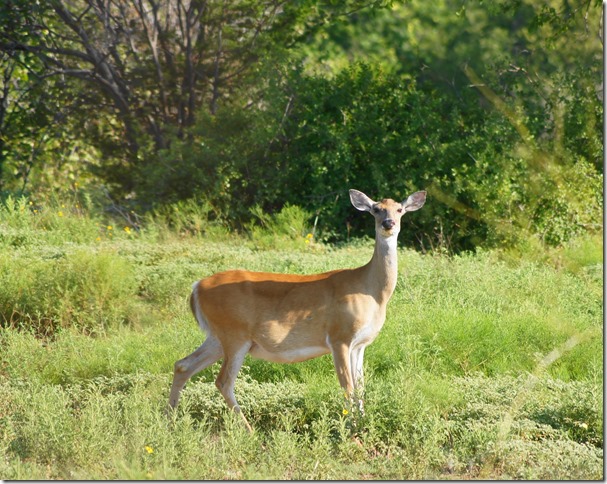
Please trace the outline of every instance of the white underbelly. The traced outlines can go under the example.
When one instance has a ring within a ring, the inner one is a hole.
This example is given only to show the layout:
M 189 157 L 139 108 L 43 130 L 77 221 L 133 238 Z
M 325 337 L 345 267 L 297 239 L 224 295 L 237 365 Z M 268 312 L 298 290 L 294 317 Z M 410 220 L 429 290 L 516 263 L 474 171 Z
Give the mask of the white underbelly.
M 251 356 L 268 361 L 276 363 L 291 363 L 304 361 L 313 358 L 329 353 L 329 348 L 322 346 L 315 346 L 295 348 L 286 350 L 273 351 L 269 351 L 259 345 L 255 344 L 250 351 Z

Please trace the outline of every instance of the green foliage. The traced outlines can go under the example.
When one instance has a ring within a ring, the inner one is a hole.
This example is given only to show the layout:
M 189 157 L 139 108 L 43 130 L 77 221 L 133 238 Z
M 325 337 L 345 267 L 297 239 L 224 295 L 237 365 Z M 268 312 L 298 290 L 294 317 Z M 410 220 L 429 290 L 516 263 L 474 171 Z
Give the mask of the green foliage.
M 32 260 L 31 254 L 18 256 L 4 252 L 0 256 L 0 316 L 3 326 L 30 328 L 40 334 L 51 334 L 63 327 L 76 327 L 92 332 L 104 331 L 108 327 L 117 325 L 134 316 L 136 282 L 130 266 L 122 259 L 111 253 L 92 254 L 78 250 L 72 253 L 55 255 L 49 258 Z
M 307 419 L 303 411 L 305 407 L 304 402 L 305 388 L 302 383 L 296 383 L 288 380 L 278 383 L 267 383 L 261 384 L 245 376 L 239 380 L 236 391 L 240 397 L 239 402 L 242 408 L 246 408 L 246 414 L 250 416 L 249 423 L 258 428 L 273 428 L 279 426 L 288 415 L 291 425 L 300 427 Z M 183 394 L 184 402 L 184 411 L 195 419 L 206 421 L 213 429 L 218 430 L 224 426 L 224 417 L 227 412 L 225 402 L 214 383 L 197 382 L 186 389 Z
M 0 188 L 6 194 L 66 192 L 83 186 L 92 191 L 110 190 L 115 200 L 142 214 L 154 212 L 184 232 L 241 230 L 256 219 L 250 207 L 260 207 L 264 213 L 277 214 L 288 204 L 314 214 L 315 239 L 341 241 L 366 233 L 363 219 L 349 209 L 346 190 L 355 186 L 376 197 L 403 197 L 415 189 L 427 188 L 430 196 L 425 212 L 412 216 L 403 242 L 429 250 L 469 250 L 478 247 L 516 247 L 536 238 L 552 248 L 585 234 L 600 231 L 602 203 L 602 103 L 598 91 L 602 47 L 597 32 L 601 9 L 598 1 L 571 5 L 552 0 L 540 4 L 531 0 L 463 3 L 456 0 L 391 2 L 294 2 L 285 7 L 251 1 L 183 8 L 191 28 L 182 31 L 169 4 L 155 8 L 154 23 L 127 0 L 90 9 L 88 0 L 47 5 L 13 0 L 0 13 L 5 39 L 0 46 L 1 91 L 0 116 Z M 188 211 L 187 220 L 176 214 L 176 208 Z
M 602 449 L 593 443 L 602 441 L 601 386 L 588 382 L 568 384 L 544 378 L 525 394 L 524 403 L 515 414 L 511 405 L 525 385 L 524 379 L 504 376 L 489 379 L 480 375 L 450 379 L 432 379 L 452 396 L 438 401 L 428 385 L 400 374 L 370 391 L 361 432 L 354 441 L 347 431 L 348 417 L 330 410 L 326 400 L 302 395 L 300 386 L 285 383 L 280 385 L 241 383 L 237 389 L 247 391 L 259 420 L 256 432 L 249 436 L 237 417 L 213 405 L 216 397 L 205 389 L 209 384 L 192 384 L 184 394 L 184 406 L 175 418 L 166 419 L 162 411 L 168 375 L 139 372 L 127 376 L 101 377 L 76 384 L 61 386 L 1 379 L 0 403 L 6 411 L 0 420 L 0 447 L 9 458 L 0 462 L 0 475 L 9 479 L 40 478 L 101 479 L 194 479 L 198 478 L 291 479 L 432 479 L 455 478 L 601 479 L 602 471 Z M 317 416 L 307 418 L 302 406 L 319 409 Z M 501 431 L 509 421 L 508 432 Z
M 482 478 L 530 479 L 551 478 L 560 478 L 563 468 L 573 478 L 594 475 L 597 479 L 603 472 L 597 465 L 602 453 L 600 447 L 590 446 L 587 437 L 578 441 L 569 438 L 571 426 L 588 432 L 601 440 L 602 424 L 596 412 L 597 405 L 602 405 L 602 397 L 595 384 L 587 382 L 570 383 L 565 392 L 561 382 L 542 380 L 532 386 L 522 378 L 507 377 L 489 380 L 472 376 L 458 379 L 455 386 L 463 401 L 449 412 L 449 433 L 453 446 L 451 451 L 454 458 L 453 469 L 457 472 L 458 463 L 468 462 L 468 471 Z M 558 417 L 563 411 L 568 415 L 565 419 L 568 423 Z M 586 396 L 582 400 L 576 399 L 580 392 Z M 576 414 L 581 417 L 578 421 L 569 417 Z M 585 461 L 589 464 L 585 469 L 580 463 Z M 518 398 L 522 403 L 519 408 L 515 403 Z M 547 414 L 554 415 L 553 419 L 546 419 Z
M 254 245 L 258 247 L 267 249 L 278 246 L 285 248 L 292 247 L 302 249 L 307 245 L 313 244 L 313 234 L 309 225 L 311 214 L 297 206 L 286 204 L 279 212 L 272 216 L 264 212 L 262 208 L 258 206 L 252 207 L 251 212 L 259 222 L 253 223 L 249 226 L 249 234 Z
M 432 184 L 431 194 L 443 207 L 437 218 L 434 231 L 426 229 L 429 239 L 445 240 L 456 248 L 484 245 L 514 245 L 523 241 L 531 233 L 539 235 L 548 245 L 558 245 L 581 233 L 600 228 L 602 169 L 601 104 L 596 94 L 594 79 L 600 76 L 594 69 L 598 47 L 597 38 L 580 28 L 583 22 L 579 8 L 559 17 L 556 8 L 550 21 L 537 17 L 542 34 L 538 35 L 529 24 L 540 9 L 528 2 L 506 3 L 479 8 L 471 4 L 462 5 L 456 16 L 439 14 L 442 9 L 454 11 L 448 1 L 431 6 L 425 2 L 413 2 L 390 13 L 381 12 L 373 19 L 365 13 L 343 29 L 330 30 L 325 44 L 340 46 L 348 55 L 368 59 L 369 51 L 387 60 L 386 52 L 397 50 L 394 57 L 413 61 L 381 66 L 409 74 L 420 63 L 424 66 L 423 73 L 416 76 L 418 92 L 433 92 L 438 99 L 432 109 L 420 110 L 430 136 L 425 135 L 436 156 L 424 167 Z M 470 80 L 478 87 L 484 101 L 493 104 L 494 112 L 475 108 L 476 96 L 467 86 Z M 556 19 L 562 19 L 578 41 L 575 46 L 569 45 Z M 533 52 L 501 46 L 504 32 L 508 32 L 508 44 L 518 46 L 534 45 Z M 366 42 L 379 41 L 381 46 L 358 47 L 355 35 Z M 558 30 L 553 39 L 559 46 L 548 46 L 544 39 Z M 468 44 L 468 38 L 483 39 L 483 43 Z M 471 68 L 477 69 L 483 77 L 471 77 Z M 432 171 L 432 167 L 445 162 L 443 170 Z M 570 68 L 566 70 L 555 68 L 565 62 Z M 593 66 L 592 77 L 588 77 L 588 66 Z M 591 7 L 585 14 L 597 15 Z M 443 79 L 451 79 L 447 89 Z M 341 31 L 342 38 L 331 37 Z M 338 78 L 340 70 L 335 68 L 334 75 Z M 369 35 L 359 35 L 362 29 Z M 483 86 L 493 86 L 494 92 Z M 443 114 L 438 120 L 434 113 Z
M 197 141 L 188 133 L 197 118 L 216 114 L 219 105 L 232 103 L 235 91 L 243 91 L 246 99 L 257 98 L 258 80 L 255 72 L 263 62 L 274 63 L 283 56 L 287 46 L 301 41 L 320 24 L 333 21 L 353 10 L 382 7 L 386 2 L 353 0 L 325 3 L 311 0 L 289 4 L 253 0 L 196 4 L 180 1 L 160 4 L 147 0 L 139 3 L 125 0 L 103 5 L 87 0 L 34 4 L 20 0 L 8 0 L 0 9 L 0 27 L 4 35 L 0 48 L 0 134 L 0 189 L 23 192 L 30 184 L 56 188 L 66 181 L 82 183 L 91 173 L 123 199 L 136 192 L 141 203 L 153 200 L 148 177 L 163 182 L 157 187 L 166 202 L 176 199 L 170 190 L 172 183 L 184 182 L 186 191 L 217 181 L 204 166 L 195 166 L 189 155 L 197 150 Z M 188 174 L 192 171 L 199 175 L 193 183 Z M 158 159 L 153 159 L 158 151 L 166 152 Z
M 414 189 L 428 189 L 432 202 L 424 212 L 414 216 L 409 230 L 402 235 L 406 243 L 421 242 L 433 248 L 441 244 L 459 250 L 485 245 L 516 245 L 533 233 L 539 235 L 547 245 L 557 245 L 585 232 L 598 229 L 602 204 L 602 176 L 593 163 L 587 161 L 577 153 L 544 141 L 536 143 L 528 128 L 532 116 L 523 110 L 513 113 L 503 107 L 503 101 L 493 92 L 486 93 L 499 109 L 490 113 L 415 82 L 405 76 L 385 73 L 371 65 L 359 64 L 337 72 L 332 79 L 304 76 L 294 80 L 298 95 L 285 130 L 290 142 L 283 156 L 285 185 L 301 187 L 306 197 L 290 190 L 283 198 L 292 203 L 306 201 L 305 208 L 320 210 L 322 227 L 343 235 L 346 219 L 354 234 L 360 235 L 362 222 L 352 217 L 348 204 L 336 203 L 352 186 L 364 191 L 403 198 Z M 588 124 L 599 118 L 594 115 L 586 118 Z M 524 132 L 532 139 L 519 139 Z
M 384 2 L 300 2 L 208 2 L 182 10 L 186 23 L 168 21 L 183 2 L 168 2 L 143 18 L 133 2 L 34 2 L 12 0 L 0 8 L 0 472 L 1 479 L 297 479 L 603 479 L 603 367 L 602 102 L 596 91 L 601 78 L 600 3 L 519 0 L 492 2 L 428 1 Z M 230 268 L 302 274 L 363 265 L 372 249 L 370 221 L 348 204 L 347 188 L 359 188 L 373 197 L 405 198 L 413 190 L 428 189 L 427 207 L 407 218 L 400 242 L 431 253 L 400 252 L 399 280 L 383 330 L 366 353 L 365 415 L 342 398 L 330 355 L 290 366 L 247 358 L 235 386 L 238 400 L 256 432 L 249 437 L 238 417 L 229 412 L 213 383 L 219 366 L 209 367 L 188 383 L 176 415 L 167 419 L 164 414 L 173 363 L 199 346 L 203 339 L 186 303 L 193 280 Z M 348 241 L 337 247 L 319 242 Z
M 258 207 L 261 212 L 278 213 L 286 205 L 297 205 L 314 215 L 319 239 L 338 240 L 368 232 L 364 218 L 351 210 L 346 191 L 354 186 L 373 196 L 406 197 L 412 190 L 427 189 L 432 202 L 423 213 L 412 215 L 402 241 L 429 249 L 441 247 L 459 251 L 480 246 L 515 246 L 536 235 L 548 246 L 556 246 L 580 235 L 600 229 L 602 176 L 596 164 L 598 151 L 586 152 L 590 160 L 563 143 L 562 125 L 555 126 L 555 139 L 535 141 L 532 133 L 533 115 L 523 107 L 511 112 L 499 95 L 489 90 L 482 92 L 497 109 L 491 112 L 418 83 L 409 76 L 386 72 L 377 66 L 359 63 L 337 72 L 333 78 L 306 75 L 299 69 L 277 74 L 274 100 L 261 112 L 242 112 L 233 108 L 221 109 L 215 117 L 201 119 L 193 134 L 200 144 L 176 145 L 175 150 L 160 155 L 157 176 L 148 177 L 150 192 L 157 200 L 195 196 L 204 193 L 214 216 L 239 227 L 261 217 L 249 207 Z M 175 180 L 164 173 L 162 156 L 181 157 Z M 584 129 L 592 131 L 592 123 L 599 113 L 588 114 L 584 107 Z
M 258 206 L 245 207 L 257 220 L 242 237 L 226 231 L 223 218 L 206 202 L 177 202 L 157 209 L 135 226 L 126 220 L 134 213 L 112 218 L 95 210 L 93 202 L 80 196 L 43 202 L 10 198 L 0 207 L 0 475 L 4 479 L 281 479 L 602 479 L 603 464 L 603 267 L 602 234 L 583 234 L 548 250 L 539 237 L 529 237 L 509 250 L 480 250 L 449 256 L 438 250 L 429 255 L 400 249 L 398 287 L 389 305 L 386 325 L 365 354 L 365 415 L 342 398 L 330 355 L 294 365 L 283 365 L 247 358 L 237 380 L 236 395 L 256 433 L 249 436 L 238 417 L 228 411 L 214 384 L 219 365 L 209 367 L 187 383 L 179 409 L 171 419 L 164 414 L 173 363 L 199 346 L 203 339 L 186 301 L 193 281 L 228 268 L 301 274 L 360 266 L 371 258 L 373 241 L 360 239 L 339 247 L 319 243 L 313 213 L 286 202 L 273 216 Z
M 79 201 L 71 200 L 67 203 L 53 202 L 47 205 L 41 205 L 25 197 L 16 199 L 10 196 L 0 205 L 0 246 L 17 248 L 62 243 L 67 239 L 74 243 L 92 242 L 99 233 L 99 223 L 97 219 L 90 217 L 88 209 Z
M 149 233 L 163 234 L 166 236 L 170 236 L 176 233 L 181 237 L 194 236 L 206 236 L 215 239 L 220 239 L 227 236 L 230 232 L 224 219 L 216 212 L 208 201 L 190 199 L 159 207 L 149 215 L 145 229 Z

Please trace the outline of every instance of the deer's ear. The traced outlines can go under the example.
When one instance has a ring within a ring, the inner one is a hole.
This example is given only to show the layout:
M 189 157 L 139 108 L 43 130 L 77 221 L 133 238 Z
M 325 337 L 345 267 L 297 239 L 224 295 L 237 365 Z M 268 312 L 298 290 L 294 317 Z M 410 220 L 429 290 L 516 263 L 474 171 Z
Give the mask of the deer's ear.
M 361 211 L 371 211 L 374 204 L 376 203 L 366 195 L 360 191 L 353 189 L 349 189 L 350 198 L 351 202 L 354 207 Z
M 410 212 L 415 211 L 419 209 L 424 205 L 426 198 L 426 191 L 418 191 L 409 196 L 406 201 L 403 202 L 402 205 L 405 212 Z

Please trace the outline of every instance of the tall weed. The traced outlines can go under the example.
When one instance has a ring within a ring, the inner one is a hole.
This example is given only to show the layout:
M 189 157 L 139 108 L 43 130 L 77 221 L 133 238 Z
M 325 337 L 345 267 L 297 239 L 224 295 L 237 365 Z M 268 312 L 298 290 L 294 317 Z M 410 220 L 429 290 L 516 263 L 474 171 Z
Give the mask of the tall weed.
M 230 231 L 221 214 L 207 201 L 191 199 L 159 207 L 150 214 L 145 220 L 144 229 L 146 233 L 169 239 L 176 235 L 181 238 L 203 236 L 208 239 L 221 240 L 229 237 Z
M 313 231 L 309 224 L 311 214 L 298 206 L 286 204 L 278 213 L 271 215 L 263 211 L 261 207 L 257 206 L 251 207 L 251 214 L 257 219 L 248 226 L 249 235 L 254 246 L 259 248 L 266 249 L 278 247 L 300 250 L 313 243 L 314 236 Z
M 68 203 L 57 201 L 52 201 L 46 205 L 37 204 L 25 197 L 17 199 L 10 196 L 0 204 L 0 248 L 11 249 L 23 247 L 42 246 L 50 244 L 57 245 L 90 243 L 95 241 L 100 235 L 101 220 L 92 214 L 79 200 Z
M 32 254 L 15 255 L 4 252 L 0 253 L 0 320 L 4 326 L 31 329 L 36 333 L 50 335 L 60 328 L 76 327 L 89 332 L 98 332 L 135 318 L 135 297 L 137 286 L 131 266 L 123 259 L 111 253 L 78 251 L 71 253 L 61 254 L 49 259 L 32 258 Z

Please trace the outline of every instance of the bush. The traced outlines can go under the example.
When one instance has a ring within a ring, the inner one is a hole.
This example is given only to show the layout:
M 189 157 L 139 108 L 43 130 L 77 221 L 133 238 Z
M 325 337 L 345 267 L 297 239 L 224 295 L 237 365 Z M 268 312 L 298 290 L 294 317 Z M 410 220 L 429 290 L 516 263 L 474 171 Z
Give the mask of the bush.
M 285 414 L 290 414 L 293 421 L 297 421 L 300 426 L 305 420 L 304 405 L 305 385 L 287 380 L 279 383 L 266 383 L 260 384 L 242 374 L 236 381 L 235 392 L 238 401 L 249 423 L 255 427 L 268 429 L 277 426 L 282 420 Z M 183 404 L 185 411 L 197 419 L 201 419 L 209 423 L 217 429 L 218 425 L 223 425 L 223 417 L 228 409 L 224 400 L 214 383 L 198 382 L 189 383 L 183 392 Z
M 264 249 L 279 247 L 286 249 L 302 249 L 313 242 L 314 237 L 310 225 L 311 214 L 298 206 L 286 204 L 279 212 L 273 215 L 264 212 L 260 206 L 256 206 L 251 209 L 251 213 L 255 216 L 256 220 L 249 224 L 248 231 L 253 244 L 257 247 Z
M 66 239 L 75 244 L 93 242 L 99 235 L 99 221 L 96 217 L 92 217 L 88 208 L 84 206 L 83 202 L 76 199 L 63 202 L 55 199 L 46 205 L 41 205 L 26 197 L 22 197 L 18 199 L 9 196 L 0 205 L 0 246 L 12 249 L 23 247 L 63 244 Z
M 469 462 L 468 466 L 478 477 L 485 478 L 496 473 L 504 478 L 517 479 L 562 479 L 566 475 L 573 479 L 600 479 L 602 475 L 602 418 L 598 411 L 602 406 L 601 384 L 593 382 L 574 382 L 566 383 L 550 379 L 534 380 L 530 377 L 487 379 L 477 374 L 454 379 L 454 389 L 461 397 L 461 402 L 449 411 L 449 433 L 453 454 L 460 463 Z
M 19 255 L 0 253 L 0 317 L 4 326 L 14 326 L 49 336 L 62 327 L 74 327 L 94 333 L 127 321 L 135 315 L 134 309 L 137 286 L 132 267 L 123 259 L 112 253 L 92 253 L 78 251 L 71 253 L 60 253 L 45 259 L 32 259 L 30 254 Z
M 229 233 L 228 225 L 221 215 L 216 212 L 208 200 L 189 199 L 159 206 L 150 213 L 146 220 L 145 229 L 147 233 L 157 233 L 169 238 L 177 233 L 180 237 L 191 236 L 203 236 L 207 238 L 218 239 L 226 238 Z
M 344 68 L 331 77 L 309 74 L 298 64 L 273 70 L 264 87 L 266 101 L 255 109 L 242 109 L 236 100 L 221 107 L 215 116 L 202 115 L 184 140 L 175 140 L 169 149 L 150 154 L 148 163 L 141 167 L 139 197 L 145 208 L 152 207 L 181 232 L 206 234 L 224 225 L 237 230 L 296 207 L 314 216 L 314 235 L 321 240 L 339 241 L 369 233 L 367 220 L 349 206 L 348 188 L 358 188 L 374 198 L 388 197 L 403 200 L 414 190 L 427 189 L 430 195 L 424 209 L 408 218 L 401 237 L 403 243 L 429 249 L 441 247 L 460 252 L 478 247 L 514 246 L 535 235 L 547 246 L 557 246 L 583 233 L 601 230 L 602 174 L 597 155 L 599 109 L 584 87 L 565 76 L 557 78 L 558 88 L 572 96 L 552 99 L 542 109 L 531 94 L 520 104 L 500 78 L 477 79 L 496 90 L 468 91 L 457 97 L 426 82 L 416 81 L 411 75 L 382 69 L 379 65 L 359 62 Z M 567 128 L 585 139 L 583 144 L 570 143 Z M 552 123 L 560 111 L 567 112 L 565 125 Z M 495 70 L 507 69 L 496 61 Z

